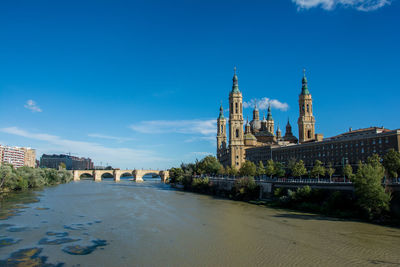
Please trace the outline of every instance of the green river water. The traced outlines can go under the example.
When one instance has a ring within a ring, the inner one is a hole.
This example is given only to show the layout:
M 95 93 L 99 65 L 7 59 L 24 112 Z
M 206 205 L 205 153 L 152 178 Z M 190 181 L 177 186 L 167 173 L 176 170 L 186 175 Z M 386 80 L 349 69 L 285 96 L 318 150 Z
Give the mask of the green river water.
M 16 194 L 2 202 L 0 214 L 0 266 L 96 266 L 377 266 L 400 266 L 400 229 L 323 217 L 311 214 L 292 212 L 175 190 L 159 182 L 147 181 L 141 183 L 125 180 L 118 182 L 104 180 L 100 182 L 88 181 L 79 181 L 44 189 L 43 191 L 33 191 Z

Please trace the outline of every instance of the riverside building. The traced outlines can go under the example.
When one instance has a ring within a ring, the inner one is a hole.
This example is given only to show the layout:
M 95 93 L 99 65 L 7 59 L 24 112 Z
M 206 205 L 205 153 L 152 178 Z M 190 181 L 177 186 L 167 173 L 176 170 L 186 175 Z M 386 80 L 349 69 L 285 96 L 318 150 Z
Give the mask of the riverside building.
M 51 168 L 59 169 L 61 163 L 65 164 L 67 170 L 84 170 L 93 169 L 94 165 L 91 159 L 89 158 L 77 157 L 69 155 L 61 154 L 58 155 L 54 154 L 53 155 L 43 154 L 40 159 L 40 167 Z
M 239 90 L 238 79 L 235 68 L 232 89 L 229 95 L 229 141 L 227 143 L 226 120 L 223 114 L 223 106 L 220 107 L 220 114 L 217 120 L 217 157 L 222 165 L 240 168 L 243 162 L 247 160 L 257 163 L 261 161 L 265 164 L 270 159 L 286 164 L 291 160 L 303 160 L 307 167 L 312 167 L 316 160 L 320 160 L 325 164 L 331 164 L 335 166 L 342 166 L 346 164 L 357 165 L 358 161 L 365 162 L 368 157 L 374 154 L 382 156 L 391 148 L 400 151 L 400 130 L 390 130 L 383 127 L 372 127 L 349 131 L 333 137 L 323 138 L 323 135 L 315 132 L 316 121 L 313 115 L 313 100 L 308 87 L 307 79 L 304 72 L 302 80 L 302 86 L 299 98 L 298 139 L 292 132 L 291 123 L 287 120 L 285 136 L 278 127 L 275 132 L 275 125 L 270 106 L 268 108 L 267 117 L 260 120 L 259 112 L 256 104 L 253 111 L 253 120 L 246 122 L 243 133 L 242 94 Z
M 34 149 L 22 147 L 16 147 L 6 146 L 0 145 L 0 164 L 4 162 L 7 163 L 11 164 L 16 168 L 23 167 L 21 166 L 35 167 L 36 165 L 36 152 Z

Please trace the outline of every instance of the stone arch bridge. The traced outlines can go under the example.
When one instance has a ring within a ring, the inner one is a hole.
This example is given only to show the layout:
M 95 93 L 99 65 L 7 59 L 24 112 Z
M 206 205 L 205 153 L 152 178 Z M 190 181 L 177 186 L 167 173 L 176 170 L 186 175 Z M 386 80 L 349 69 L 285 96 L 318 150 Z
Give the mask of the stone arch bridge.
M 115 182 L 116 181 L 120 181 L 120 177 L 125 174 L 128 174 L 134 177 L 134 180 L 138 182 L 142 182 L 143 180 L 143 176 L 150 174 L 160 175 L 162 182 L 166 182 L 169 177 L 169 171 L 167 171 L 161 170 L 163 171 L 155 170 L 123 170 L 115 169 L 113 170 L 73 170 L 73 177 L 74 181 L 79 181 L 81 176 L 81 175 L 86 174 L 91 175 L 95 181 L 101 181 L 104 174 L 109 174 L 113 176 Z

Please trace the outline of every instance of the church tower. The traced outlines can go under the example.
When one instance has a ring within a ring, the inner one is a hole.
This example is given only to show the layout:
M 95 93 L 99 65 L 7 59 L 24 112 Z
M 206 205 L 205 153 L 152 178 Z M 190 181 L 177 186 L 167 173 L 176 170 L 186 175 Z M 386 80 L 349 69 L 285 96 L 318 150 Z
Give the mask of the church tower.
M 221 102 L 220 112 L 219 116 L 217 120 L 217 156 L 219 160 L 221 155 L 221 154 L 226 148 L 227 141 L 226 128 L 226 120 L 223 114 L 223 109 L 222 104 Z
M 299 96 L 299 107 L 300 115 L 298 120 L 299 138 L 299 142 L 301 143 L 309 141 L 315 140 L 315 119 L 312 112 L 313 109 L 312 104 L 312 97 L 308 89 L 306 76 L 305 75 L 305 70 L 303 70 L 302 89 L 301 93 Z
M 267 123 L 266 127 L 268 132 L 270 132 L 273 136 L 274 134 L 274 121 L 272 117 L 271 111 L 271 107 L 269 104 L 268 108 L 267 119 Z
M 239 169 L 244 161 L 245 155 L 244 147 L 243 120 L 242 95 L 239 90 L 238 83 L 238 78 L 236 74 L 236 68 L 235 66 L 234 71 L 232 90 L 230 93 L 229 98 L 229 141 L 230 161 L 230 165 L 235 167 Z

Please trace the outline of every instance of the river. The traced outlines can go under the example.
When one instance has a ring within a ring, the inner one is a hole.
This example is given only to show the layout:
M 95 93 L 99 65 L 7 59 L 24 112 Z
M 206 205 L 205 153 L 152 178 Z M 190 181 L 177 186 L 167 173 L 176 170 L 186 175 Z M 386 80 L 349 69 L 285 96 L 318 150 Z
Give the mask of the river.
M 16 194 L 2 204 L 0 216 L 0 266 L 52 265 L 79 266 L 278 266 L 296 265 L 307 266 L 334 266 L 343 265 L 366 266 L 371 265 L 400 266 L 400 229 L 380 226 L 364 223 L 334 219 L 308 214 L 276 209 L 186 192 L 175 190 L 159 182 L 147 181 L 140 183 L 124 180 L 118 183 L 104 180 L 102 182 L 80 181 L 48 188 L 41 191 L 33 191 Z

